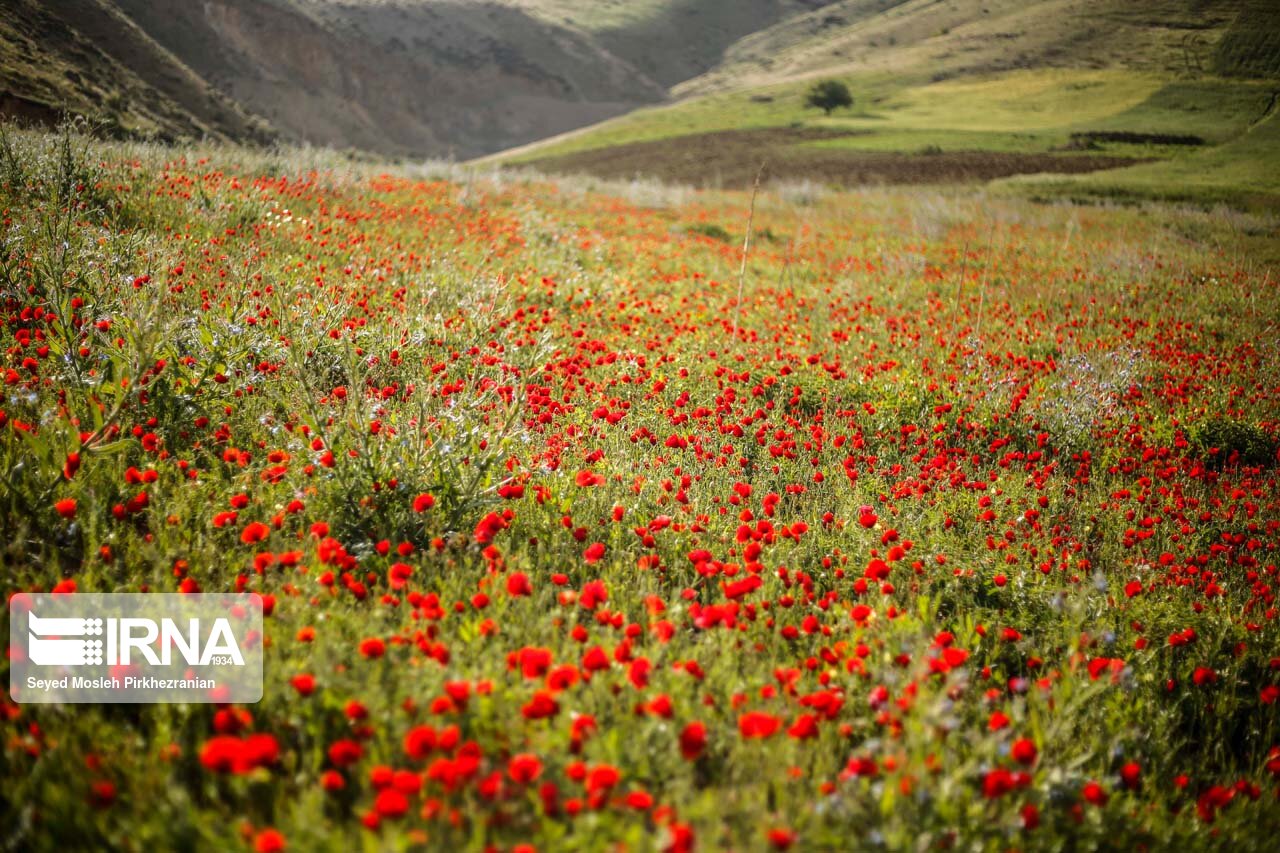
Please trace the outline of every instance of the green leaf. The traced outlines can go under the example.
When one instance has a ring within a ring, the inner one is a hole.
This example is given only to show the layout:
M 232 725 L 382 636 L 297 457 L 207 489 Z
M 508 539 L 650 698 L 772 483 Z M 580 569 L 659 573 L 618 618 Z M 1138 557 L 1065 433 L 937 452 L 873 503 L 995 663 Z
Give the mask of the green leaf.
M 118 454 L 123 452 L 137 443 L 133 438 L 125 438 L 110 443 L 92 446 L 86 449 L 97 454 Z

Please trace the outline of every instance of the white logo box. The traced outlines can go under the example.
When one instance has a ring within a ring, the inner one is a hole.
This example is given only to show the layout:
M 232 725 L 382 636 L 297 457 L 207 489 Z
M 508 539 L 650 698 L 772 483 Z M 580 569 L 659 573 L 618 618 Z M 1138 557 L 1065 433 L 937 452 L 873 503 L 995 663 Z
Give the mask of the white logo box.
M 18 593 L 9 599 L 10 696 L 17 703 L 256 703 L 263 693 L 263 609 L 258 594 L 172 594 Z

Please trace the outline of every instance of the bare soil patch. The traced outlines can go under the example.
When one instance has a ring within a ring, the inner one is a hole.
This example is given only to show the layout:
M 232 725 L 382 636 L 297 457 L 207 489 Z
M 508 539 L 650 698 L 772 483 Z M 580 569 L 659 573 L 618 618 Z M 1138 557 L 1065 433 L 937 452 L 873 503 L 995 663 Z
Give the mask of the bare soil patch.
M 981 182 L 1017 174 L 1040 173 L 1083 173 L 1144 162 L 1133 158 L 1076 154 L 985 152 L 897 153 L 865 152 L 804 147 L 798 143 L 849 136 L 849 132 L 812 128 L 777 128 L 727 131 L 641 142 L 526 161 L 527 165 L 552 173 L 583 173 L 610 179 L 629 179 L 640 176 L 699 186 L 734 188 L 749 186 L 763 161 L 767 177 L 777 179 L 815 179 L 842 186 L 893 184 L 929 184 Z

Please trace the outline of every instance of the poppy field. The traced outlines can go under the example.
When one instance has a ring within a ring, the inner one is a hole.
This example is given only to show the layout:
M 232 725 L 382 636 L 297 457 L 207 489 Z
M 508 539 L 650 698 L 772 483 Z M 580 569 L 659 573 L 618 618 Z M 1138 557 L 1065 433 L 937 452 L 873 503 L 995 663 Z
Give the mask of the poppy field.
M 5 849 L 438 850 L 1269 849 L 1280 826 L 1280 469 L 1280 296 L 1275 275 L 1215 228 L 1275 234 L 1273 218 L 1172 209 L 1042 205 L 965 188 L 831 192 L 795 185 L 729 193 L 353 163 L 311 152 L 172 149 L 7 130 L 0 146 L 4 346 L 0 416 L 0 544 L 6 593 L 257 591 L 265 600 L 265 697 L 255 705 L 0 705 Z

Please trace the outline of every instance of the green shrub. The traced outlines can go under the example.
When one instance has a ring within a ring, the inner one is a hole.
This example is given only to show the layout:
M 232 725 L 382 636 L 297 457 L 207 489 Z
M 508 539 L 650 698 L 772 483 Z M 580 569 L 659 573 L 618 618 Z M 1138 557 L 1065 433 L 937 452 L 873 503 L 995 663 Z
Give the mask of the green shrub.
M 700 235 L 715 240 L 723 242 L 731 242 L 732 236 L 726 229 L 719 225 L 714 223 L 696 223 L 690 225 L 685 228 L 686 233 Z
M 1191 443 L 1205 458 L 1209 467 L 1222 468 L 1231 464 L 1262 466 L 1275 464 L 1278 442 L 1259 426 L 1222 417 L 1215 417 L 1196 426 L 1191 433 Z
M 814 84 L 806 94 L 805 105 L 823 110 L 825 115 L 830 115 L 833 110 L 844 107 L 851 107 L 854 103 L 852 95 L 845 84 L 837 80 L 823 80 Z

